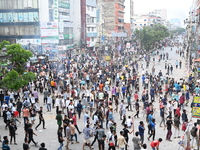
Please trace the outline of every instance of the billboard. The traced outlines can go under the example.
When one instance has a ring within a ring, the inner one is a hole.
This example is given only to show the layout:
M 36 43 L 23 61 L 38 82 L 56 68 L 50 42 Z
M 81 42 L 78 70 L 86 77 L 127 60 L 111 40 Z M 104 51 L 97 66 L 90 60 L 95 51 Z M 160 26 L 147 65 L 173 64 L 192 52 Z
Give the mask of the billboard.
M 16 39 L 16 43 L 18 43 L 22 45 L 34 44 L 39 45 L 41 44 L 41 39 Z
M 196 96 L 193 98 L 193 102 L 192 113 L 192 117 L 196 118 L 200 118 L 200 97 Z
M 54 36 L 58 36 L 58 29 L 42 29 L 41 32 L 41 37 Z
M 41 29 L 53 29 L 58 28 L 58 22 L 41 22 L 40 25 Z

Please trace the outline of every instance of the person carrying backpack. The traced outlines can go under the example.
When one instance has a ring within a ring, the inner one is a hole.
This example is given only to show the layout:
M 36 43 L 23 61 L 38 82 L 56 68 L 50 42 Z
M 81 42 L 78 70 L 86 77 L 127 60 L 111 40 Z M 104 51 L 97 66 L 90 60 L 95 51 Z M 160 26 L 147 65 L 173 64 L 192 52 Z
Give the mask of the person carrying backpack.
M 190 131 L 192 138 L 192 142 L 191 147 L 193 147 L 194 140 L 196 139 L 196 144 L 198 144 L 197 131 L 198 131 L 197 124 L 195 121 L 194 125 Z

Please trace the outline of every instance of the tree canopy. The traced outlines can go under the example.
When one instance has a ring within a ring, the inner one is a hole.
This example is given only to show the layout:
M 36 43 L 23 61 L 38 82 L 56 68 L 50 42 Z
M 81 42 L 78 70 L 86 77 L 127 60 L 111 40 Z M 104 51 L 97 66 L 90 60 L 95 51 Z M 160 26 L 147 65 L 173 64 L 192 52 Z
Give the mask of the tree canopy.
M 9 42 L 5 41 L 1 42 L 0 43 L 0 48 L 6 48 L 6 56 L 8 57 L 7 62 L 10 63 L 10 71 L 3 75 L 2 79 L 0 82 L 1 89 L 2 88 L 6 88 L 9 90 L 17 91 L 19 89 L 24 86 L 28 85 L 29 82 L 35 79 L 36 75 L 32 72 L 28 72 L 26 69 L 26 64 L 30 59 L 32 57 L 32 53 L 29 51 L 23 49 L 20 44 L 13 44 L 9 45 Z
M 142 28 L 144 29 L 140 30 L 135 30 L 134 34 L 136 37 L 136 38 L 140 40 L 141 46 L 143 48 L 147 50 L 153 49 L 155 45 L 156 42 L 159 42 L 165 38 L 169 36 L 169 32 L 167 28 L 164 26 L 160 24 L 156 24 L 152 26 L 147 26 Z
M 187 30 L 184 28 L 178 27 L 170 32 L 173 34 L 179 35 L 185 32 Z

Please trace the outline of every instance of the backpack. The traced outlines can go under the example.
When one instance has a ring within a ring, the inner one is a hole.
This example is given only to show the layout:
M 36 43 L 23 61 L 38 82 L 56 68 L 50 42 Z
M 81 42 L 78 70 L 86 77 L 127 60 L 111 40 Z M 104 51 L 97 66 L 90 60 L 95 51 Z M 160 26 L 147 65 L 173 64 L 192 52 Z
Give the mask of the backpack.
M 185 131 L 187 127 L 187 123 L 183 123 L 185 124 L 182 124 L 182 131 Z
M 196 135 L 197 128 L 196 127 L 192 127 L 192 130 L 191 128 L 190 132 L 193 137 L 196 137 L 197 133 Z

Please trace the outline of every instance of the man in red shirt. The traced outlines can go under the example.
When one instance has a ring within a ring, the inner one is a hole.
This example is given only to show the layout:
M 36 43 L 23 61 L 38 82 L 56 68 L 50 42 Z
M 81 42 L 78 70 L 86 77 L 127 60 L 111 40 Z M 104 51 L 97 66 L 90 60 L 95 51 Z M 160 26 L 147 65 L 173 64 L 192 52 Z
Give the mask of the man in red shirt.
M 162 141 L 162 138 L 157 139 L 159 140 L 155 140 L 150 143 L 150 145 L 152 148 L 152 150 L 159 150 L 159 146 Z
M 77 120 L 76 113 L 74 113 L 72 118 L 73 122 L 73 124 L 79 133 L 79 134 L 83 133 L 82 132 L 81 133 L 77 125 Z

